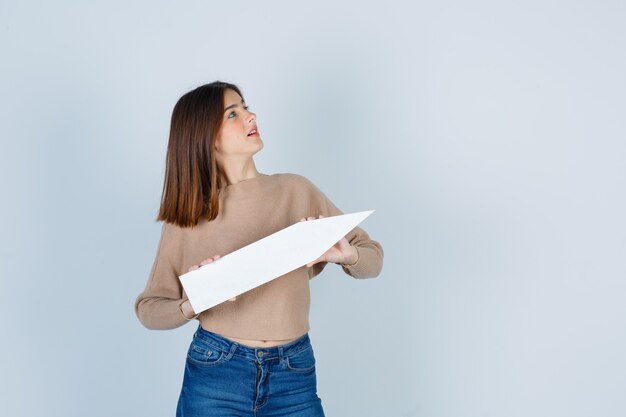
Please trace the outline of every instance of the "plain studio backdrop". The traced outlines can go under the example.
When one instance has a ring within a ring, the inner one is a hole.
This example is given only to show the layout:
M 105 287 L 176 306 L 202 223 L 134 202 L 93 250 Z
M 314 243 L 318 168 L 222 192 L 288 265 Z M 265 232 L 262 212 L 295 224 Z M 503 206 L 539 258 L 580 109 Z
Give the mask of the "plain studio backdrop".
M 154 221 L 159 206 L 171 112 L 181 94 L 217 79 L 238 84 L 256 117 L 265 147 L 255 158 L 260 173 L 293 172 L 309 177 L 344 213 L 375 209 L 361 226 L 385 247 L 384 269 L 378 278 L 356 281 L 331 264 L 312 282 L 311 337 L 317 357 L 318 390 L 328 417 L 431 417 L 626 416 L 626 167 L 626 8 L 621 1 L 329 2 L 259 2 L 231 1 L 43 2 L 3 0 L 0 7 L 1 229 L 0 243 L 2 339 L 0 346 L 2 416 L 173 416 L 181 386 L 186 352 L 197 322 L 167 332 L 143 329 L 132 310 L 135 298 L 144 288 L 155 256 L 162 223 Z

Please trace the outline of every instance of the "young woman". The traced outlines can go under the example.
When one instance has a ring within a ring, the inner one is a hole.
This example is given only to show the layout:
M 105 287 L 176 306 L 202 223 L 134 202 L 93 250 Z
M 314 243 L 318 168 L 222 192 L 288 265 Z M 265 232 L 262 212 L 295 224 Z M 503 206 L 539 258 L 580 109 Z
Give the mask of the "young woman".
M 329 262 L 339 264 L 347 274 L 355 278 L 371 278 L 379 275 L 383 262 L 383 247 L 358 226 L 316 260 L 297 269 L 202 312 L 194 312 L 177 277 L 198 267 L 208 268 L 222 256 L 289 226 L 295 222 L 343 214 L 315 185 L 303 176 L 289 173 L 264 174 L 257 171 L 253 157 L 263 146 L 255 114 L 249 110 L 238 86 L 216 80 L 184 94 L 175 105 L 172 115 L 162 199 L 157 221 L 164 221 L 157 252 L 145 289 L 136 299 L 135 311 L 141 323 L 148 329 L 174 329 L 194 319 L 199 321 L 187 352 L 183 381 L 177 408 L 177 416 L 302 416 L 313 417 L 324 416 L 321 400 L 317 394 L 315 356 L 308 334 L 310 301 L 309 280 L 319 274 Z

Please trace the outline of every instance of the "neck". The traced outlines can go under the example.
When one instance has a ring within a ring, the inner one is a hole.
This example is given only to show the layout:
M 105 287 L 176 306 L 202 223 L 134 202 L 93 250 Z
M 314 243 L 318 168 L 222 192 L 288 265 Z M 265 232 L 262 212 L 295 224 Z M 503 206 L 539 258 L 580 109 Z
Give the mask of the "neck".
M 257 177 L 261 175 L 257 170 L 253 160 L 250 160 L 238 166 L 231 164 L 220 169 L 220 174 L 219 183 L 221 184 L 220 188 L 224 187 L 249 179 Z

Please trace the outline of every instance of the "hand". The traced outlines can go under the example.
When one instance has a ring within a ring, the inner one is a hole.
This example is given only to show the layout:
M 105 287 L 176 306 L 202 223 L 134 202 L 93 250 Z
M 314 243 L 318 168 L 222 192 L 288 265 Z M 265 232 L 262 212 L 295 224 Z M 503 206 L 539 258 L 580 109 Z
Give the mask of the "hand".
M 201 261 L 199 265 L 194 265 L 189 268 L 189 272 L 198 269 L 203 266 L 215 261 L 221 257 L 221 255 L 214 255 L 213 257 L 205 259 L 206 260 Z M 232 298 L 227 301 L 235 301 L 237 297 L 236 296 Z
M 328 262 L 340 264 L 347 264 L 349 265 L 357 261 L 358 254 L 355 248 L 351 245 L 345 237 L 344 237 L 323 254 L 315 260 L 306 264 L 308 268 L 319 262 Z M 300 221 L 313 220 L 316 218 L 311 216 L 306 218 L 300 219 Z M 326 216 L 321 215 L 317 218 L 322 218 Z

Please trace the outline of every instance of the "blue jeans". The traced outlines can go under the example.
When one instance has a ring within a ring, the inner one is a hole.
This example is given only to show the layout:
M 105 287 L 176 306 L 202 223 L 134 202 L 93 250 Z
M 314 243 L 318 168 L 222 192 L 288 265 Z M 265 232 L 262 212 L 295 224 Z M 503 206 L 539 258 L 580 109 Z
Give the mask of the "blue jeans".
M 306 417 L 325 417 L 321 401 L 317 394 L 316 373 L 314 352 L 307 333 L 296 340 L 279 346 L 258 348 L 244 345 L 212 332 L 206 330 L 199 325 L 194 334 L 187 353 L 183 381 L 176 412 L 176 417 L 266 417 L 283 416 Z

